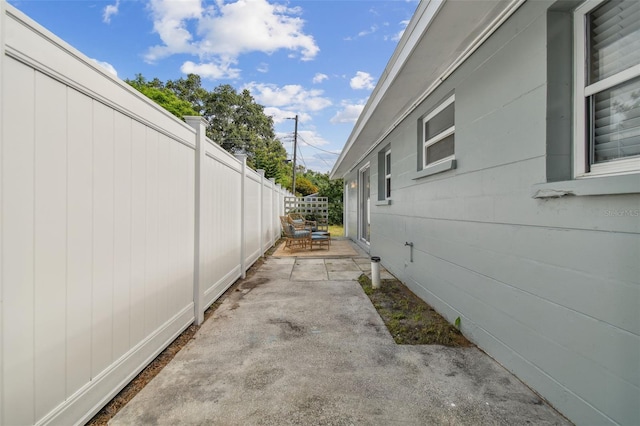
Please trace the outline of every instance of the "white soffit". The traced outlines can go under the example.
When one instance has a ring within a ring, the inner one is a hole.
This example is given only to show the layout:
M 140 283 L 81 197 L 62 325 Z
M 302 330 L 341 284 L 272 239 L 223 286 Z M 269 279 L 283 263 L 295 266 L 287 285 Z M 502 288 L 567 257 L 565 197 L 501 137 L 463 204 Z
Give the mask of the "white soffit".
M 344 177 L 351 170 L 373 149 L 424 99 L 519 7 L 523 0 L 477 0 L 473 1 L 451 0 L 423 0 L 420 4 L 353 129 L 342 152 L 331 173 L 332 178 Z

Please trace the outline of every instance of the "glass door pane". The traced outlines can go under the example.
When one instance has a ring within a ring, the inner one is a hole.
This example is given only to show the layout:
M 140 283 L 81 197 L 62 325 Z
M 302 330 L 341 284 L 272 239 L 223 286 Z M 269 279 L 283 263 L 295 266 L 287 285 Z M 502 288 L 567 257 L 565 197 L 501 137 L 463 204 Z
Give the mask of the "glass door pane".
M 359 214 L 360 230 L 359 235 L 360 239 L 368 243 L 370 240 L 370 168 L 368 166 L 360 171 L 360 210 Z

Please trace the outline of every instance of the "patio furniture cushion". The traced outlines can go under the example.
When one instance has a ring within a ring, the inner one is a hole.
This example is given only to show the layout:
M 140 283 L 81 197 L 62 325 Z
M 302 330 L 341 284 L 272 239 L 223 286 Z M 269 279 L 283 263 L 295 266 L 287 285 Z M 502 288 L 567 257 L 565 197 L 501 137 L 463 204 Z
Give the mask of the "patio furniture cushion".
M 294 249 L 302 248 L 306 248 L 311 242 L 311 236 L 309 230 L 300 230 L 296 229 L 294 225 L 290 222 L 286 216 L 280 216 L 282 230 L 286 239 L 285 248 Z
M 316 225 L 315 221 L 306 220 L 303 216 L 298 213 L 291 213 L 287 215 L 289 223 L 293 224 L 296 229 L 300 229 L 315 230 Z
M 325 232 L 313 232 L 311 236 L 311 247 L 313 250 L 313 245 L 314 243 L 321 246 L 321 245 L 325 244 L 327 245 L 327 249 L 329 249 L 331 243 L 330 234 L 331 233 Z
M 309 235 L 309 231 L 307 230 L 294 230 L 293 233 L 295 238 L 297 238 L 307 236 Z

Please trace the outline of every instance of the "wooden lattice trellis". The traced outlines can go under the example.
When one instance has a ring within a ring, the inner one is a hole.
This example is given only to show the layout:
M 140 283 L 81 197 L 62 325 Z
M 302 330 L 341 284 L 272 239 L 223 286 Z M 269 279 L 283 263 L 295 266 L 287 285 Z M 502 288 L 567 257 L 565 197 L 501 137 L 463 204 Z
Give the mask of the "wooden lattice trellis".
M 294 213 L 301 213 L 306 219 L 315 220 L 321 223 L 328 224 L 328 198 L 326 197 L 303 198 L 293 197 L 285 197 L 285 214 Z

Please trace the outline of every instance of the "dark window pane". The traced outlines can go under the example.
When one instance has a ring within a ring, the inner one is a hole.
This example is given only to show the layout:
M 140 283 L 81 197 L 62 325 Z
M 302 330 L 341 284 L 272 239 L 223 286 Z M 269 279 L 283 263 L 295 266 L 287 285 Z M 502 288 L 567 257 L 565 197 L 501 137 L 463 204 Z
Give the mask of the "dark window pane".
M 385 174 L 387 175 L 391 174 L 391 158 L 390 153 L 389 155 L 385 155 L 385 161 L 386 167 Z
M 425 126 L 425 142 L 447 129 L 454 125 L 454 103 L 452 103 L 439 113 L 428 121 Z
M 598 163 L 640 155 L 640 77 L 598 93 L 591 97 L 592 109 L 591 115 L 592 163 Z
M 450 156 L 454 155 L 454 134 L 447 137 L 425 148 L 426 164 L 430 164 Z
M 386 198 L 390 198 L 391 194 L 391 186 L 390 188 L 391 183 L 391 179 L 389 178 L 387 178 L 386 181 Z

